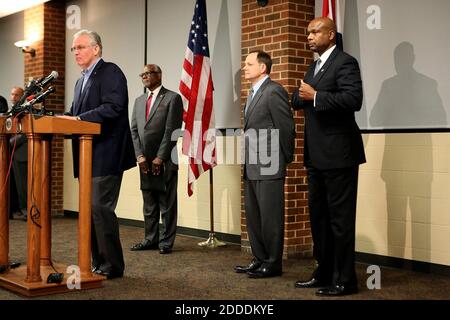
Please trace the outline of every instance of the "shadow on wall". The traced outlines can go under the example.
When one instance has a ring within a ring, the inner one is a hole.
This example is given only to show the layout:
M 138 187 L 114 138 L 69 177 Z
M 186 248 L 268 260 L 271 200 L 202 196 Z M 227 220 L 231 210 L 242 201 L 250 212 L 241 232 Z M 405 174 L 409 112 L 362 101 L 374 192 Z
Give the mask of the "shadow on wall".
M 242 77 L 242 72 L 240 68 L 235 74 L 234 77 L 234 88 L 235 96 L 234 105 L 237 106 L 237 111 L 239 114 L 241 119 L 241 112 L 243 112 L 243 107 L 241 104 L 241 93 L 242 85 L 241 81 Z
M 372 127 L 391 128 L 429 128 L 444 127 L 447 123 L 447 115 L 444 109 L 442 100 L 437 89 L 437 81 L 426 76 L 416 71 L 413 66 L 415 59 L 414 48 L 412 44 L 408 42 L 402 42 L 395 48 L 394 55 L 394 61 L 397 74 L 383 82 L 380 93 L 370 116 L 370 123 Z M 422 123 L 417 123 L 419 118 Z
M 386 197 L 388 220 L 388 255 L 402 258 L 407 255 L 407 245 L 411 244 L 412 249 L 412 260 L 423 261 L 430 261 L 431 238 L 430 229 L 432 176 L 433 168 L 433 156 L 431 150 L 431 134 L 421 134 L 420 145 L 425 146 L 417 159 L 405 166 L 408 149 L 398 143 L 398 134 L 386 134 L 385 146 L 381 171 L 381 177 L 386 185 Z M 445 127 L 447 116 L 440 96 L 437 89 L 437 81 L 417 72 L 414 68 L 414 62 L 415 58 L 413 45 L 408 42 L 401 42 L 394 51 L 394 61 L 397 74 L 383 82 L 380 93 L 370 116 L 371 127 L 396 128 L 433 127 Z M 422 119 L 423 123 L 418 124 L 416 119 Z M 408 208 L 412 216 L 408 218 Z
M 351 53 L 358 61 L 360 65 L 362 78 L 364 79 L 364 69 L 361 68 L 361 49 L 359 29 L 359 19 L 355 19 L 355 17 L 358 17 L 358 7 L 357 0 L 347 0 L 345 3 L 344 32 L 344 51 Z M 361 110 L 354 115 L 359 126 L 359 127 L 364 129 L 368 127 L 368 121 L 367 108 L 366 103 L 364 98 L 363 100 Z M 352 39 L 352 41 L 346 41 L 346 39 Z M 363 85 L 364 88 L 364 82 Z
M 232 59 L 231 37 L 230 33 L 228 0 L 222 0 L 216 34 L 212 59 L 212 66 L 219 66 L 213 69 L 213 79 L 215 87 L 221 86 L 220 90 L 215 90 L 214 95 L 214 106 L 216 119 L 221 119 L 221 123 L 216 123 L 216 128 L 224 128 L 228 124 L 233 123 L 239 123 L 240 109 L 240 77 L 236 83 L 236 77 L 233 72 Z M 214 183 L 214 191 L 216 204 L 214 210 L 215 220 L 216 224 L 221 223 L 228 225 L 232 229 L 240 230 L 240 222 L 241 218 L 239 208 L 236 204 L 240 205 L 240 197 L 235 196 L 235 192 L 231 189 L 230 184 L 220 184 Z M 216 144 L 216 151 L 218 159 L 225 159 L 233 158 L 236 165 L 239 155 L 236 146 L 237 137 L 223 136 L 223 148 L 219 149 Z M 215 174 L 224 170 L 234 170 L 234 167 L 225 165 L 233 163 L 224 162 L 225 167 L 214 169 Z M 235 147 L 231 150 L 227 150 L 227 139 L 233 139 Z M 220 221 L 215 217 L 221 217 Z M 225 208 L 225 212 L 221 211 Z
M 355 250 L 357 252 L 359 252 L 371 254 L 378 254 L 373 242 L 370 238 L 363 234 L 356 233 L 355 238 L 355 245 L 356 243 Z

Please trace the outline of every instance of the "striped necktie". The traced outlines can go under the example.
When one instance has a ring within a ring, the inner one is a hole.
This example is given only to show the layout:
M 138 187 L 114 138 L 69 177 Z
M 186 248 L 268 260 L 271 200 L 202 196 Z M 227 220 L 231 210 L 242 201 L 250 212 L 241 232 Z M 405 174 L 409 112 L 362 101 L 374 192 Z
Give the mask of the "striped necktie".
M 251 100 L 252 102 L 254 91 L 252 87 L 249 92 L 249 93 L 246 104 L 244 111 L 244 115 L 246 116 L 247 114 L 248 108 L 251 103 Z
M 314 77 L 318 74 L 321 68 L 321 61 L 322 63 L 321 59 L 318 59 L 316 63 L 316 65 L 314 73 Z

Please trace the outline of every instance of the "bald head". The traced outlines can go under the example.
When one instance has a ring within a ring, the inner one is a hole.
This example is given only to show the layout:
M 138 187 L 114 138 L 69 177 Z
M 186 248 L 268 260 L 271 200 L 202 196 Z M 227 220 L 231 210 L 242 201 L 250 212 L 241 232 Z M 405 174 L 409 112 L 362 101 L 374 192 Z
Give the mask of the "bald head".
M 10 96 L 10 100 L 13 106 L 14 105 L 20 100 L 24 93 L 24 92 L 23 88 L 19 87 L 13 87 L 11 90 Z
M 335 31 L 333 32 L 337 33 L 337 27 L 334 21 L 327 17 L 320 17 L 313 19 L 310 23 L 310 24 L 315 23 L 313 24 L 317 24 L 329 31 Z
M 147 88 L 152 91 L 161 86 L 162 82 L 162 71 L 160 67 L 158 65 L 154 64 L 148 64 L 144 66 L 143 72 L 141 75 L 143 85 Z
M 326 17 L 320 17 L 314 19 L 309 23 L 307 33 L 308 31 L 308 42 L 311 50 L 318 53 L 320 55 L 324 52 L 331 47 L 336 44 L 336 39 L 337 29 L 336 25 L 333 20 Z

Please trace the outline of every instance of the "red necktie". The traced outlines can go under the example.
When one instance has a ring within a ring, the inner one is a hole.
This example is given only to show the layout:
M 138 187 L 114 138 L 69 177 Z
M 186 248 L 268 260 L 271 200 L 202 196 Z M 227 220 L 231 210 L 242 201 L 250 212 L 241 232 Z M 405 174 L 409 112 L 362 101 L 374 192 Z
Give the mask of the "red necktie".
M 146 121 L 148 121 L 150 113 L 151 106 L 153 94 L 153 93 L 152 91 L 148 98 L 146 106 Z

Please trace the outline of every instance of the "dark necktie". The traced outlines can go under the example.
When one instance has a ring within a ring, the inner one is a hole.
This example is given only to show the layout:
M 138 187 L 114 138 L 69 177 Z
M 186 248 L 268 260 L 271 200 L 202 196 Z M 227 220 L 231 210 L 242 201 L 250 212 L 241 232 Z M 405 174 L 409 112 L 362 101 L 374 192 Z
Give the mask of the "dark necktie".
M 146 121 L 150 120 L 149 119 L 151 108 L 152 99 L 153 95 L 153 93 L 152 91 L 148 98 L 146 106 Z

